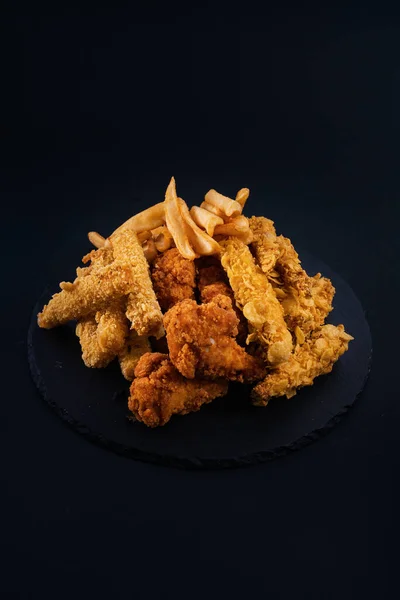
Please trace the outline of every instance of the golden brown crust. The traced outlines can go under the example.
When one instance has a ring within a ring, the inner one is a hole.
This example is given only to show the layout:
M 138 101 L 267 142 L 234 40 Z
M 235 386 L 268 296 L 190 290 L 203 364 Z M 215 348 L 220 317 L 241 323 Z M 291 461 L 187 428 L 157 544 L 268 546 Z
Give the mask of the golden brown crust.
M 271 397 L 282 396 L 289 398 L 295 395 L 298 388 L 312 384 L 316 377 L 330 372 L 334 364 L 348 348 L 348 344 L 353 338 L 345 332 L 343 326 L 326 325 L 314 332 L 308 340 L 301 346 L 297 346 L 294 353 L 287 362 L 276 367 L 267 375 L 265 379 L 254 387 L 252 394 L 254 405 L 265 406 Z
M 131 330 L 125 345 L 119 355 L 119 362 L 122 373 L 126 380 L 133 381 L 135 374 L 135 369 L 141 357 L 146 353 L 151 352 L 151 348 L 149 340 L 147 336 L 138 336 L 135 331 Z
M 195 280 L 195 266 L 193 261 L 184 258 L 176 248 L 172 248 L 159 256 L 155 261 L 152 267 L 151 274 L 154 290 L 161 308 L 165 312 L 175 304 L 181 300 L 194 298 Z
M 86 366 L 92 368 L 104 368 L 112 361 L 116 354 L 109 349 L 101 347 L 98 342 L 97 331 L 97 324 L 94 316 L 88 316 L 79 321 L 76 327 L 76 334 L 79 339 L 82 351 L 82 358 Z
M 198 305 L 193 300 L 185 300 L 175 305 L 164 317 L 167 339 L 171 360 L 180 373 L 191 380 L 195 377 L 215 378 L 224 377 L 231 380 L 244 381 L 255 381 L 261 379 L 265 370 L 260 359 L 250 356 L 236 341 L 238 320 L 233 310 L 230 298 L 225 295 L 215 296 L 210 303 Z
M 38 323 L 40 327 L 48 329 L 66 323 L 71 320 L 79 319 L 99 310 L 127 294 L 132 287 L 133 283 L 132 272 L 129 265 L 125 262 L 115 262 L 109 265 L 91 271 L 88 275 L 76 278 L 74 287 L 70 290 L 64 290 L 55 294 L 49 302 L 38 315 Z
M 149 353 L 142 356 L 135 370 L 135 376 L 130 389 L 129 408 L 138 420 L 150 427 L 165 425 L 174 414 L 187 414 L 200 409 L 203 404 L 211 402 L 215 398 L 227 394 L 228 382 L 223 380 L 213 381 L 192 379 L 188 380 L 183 377 L 172 364 L 167 355 L 158 353 Z
M 244 243 L 235 238 L 231 238 L 221 242 L 222 250 L 221 262 L 227 273 L 237 304 L 241 309 L 249 324 L 250 335 L 247 341 L 260 343 L 267 362 L 274 365 L 287 360 L 292 350 L 292 338 L 284 319 L 283 310 L 266 276 L 260 268 L 256 265 L 249 249 Z
M 126 313 L 126 315 L 131 322 L 131 328 L 135 330 L 139 335 L 153 335 L 158 338 L 163 334 L 162 321 L 162 313 L 151 282 L 148 264 L 136 234 L 132 230 L 124 229 L 113 235 L 111 239 L 113 252 L 116 260 L 123 260 L 128 262 L 131 272 L 131 278 L 132 284 L 129 290 Z

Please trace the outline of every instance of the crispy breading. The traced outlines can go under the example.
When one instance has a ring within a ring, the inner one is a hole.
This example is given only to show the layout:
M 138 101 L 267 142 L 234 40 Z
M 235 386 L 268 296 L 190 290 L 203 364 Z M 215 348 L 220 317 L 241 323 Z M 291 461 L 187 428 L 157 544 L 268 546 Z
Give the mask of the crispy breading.
M 129 332 L 129 322 L 125 314 L 126 310 L 126 299 L 124 298 L 119 302 L 111 305 L 96 313 L 95 317 L 97 325 L 97 339 L 100 347 L 112 351 L 115 355 L 122 351 Z
M 119 354 L 119 362 L 122 374 L 126 379 L 130 381 L 134 379 L 134 372 L 140 358 L 147 352 L 151 352 L 151 348 L 149 340 L 147 336 L 140 336 L 133 330 L 131 330 L 124 347 Z
M 185 300 L 177 304 L 168 311 L 164 317 L 168 346 L 172 363 L 185 377 L 192 379 L 196 377 L 214 378 L 225 377 L 230 380 L 245 381 L 255 381 L 262 378 L 265 370 L 261 360 L 249 355 L 234 339 L 238 332 L 237 328 L 238 320 L 233 310 L 230 298 L 224 295 L 215 297 L 210 303 L 198 305 L 192 300 Z
M 316 326 L 321 326 L 324 322 L 326 318 L 333 308 L 332 304 L 335 291 L 335 289 L 331 281 L 327 277 L 322 277 L 320 272 L 311 278 L 311 292 L 315 307 L 316 315 Z
M 297 346 L 294 353 L 288 361 L 272 369 L 265 379 L 254 387 L 252 394 L 254 404 L 261 406 L 266 406 L 271 397 L 282 396 L 290 398 L 296 394 L 297 388 L 313 384 L 314 379 L 318 376 L 331 372 L 333 365 L 348 348 L 348 344 L 353 338 L 344 331 L 343 325 L 336 326 L 332 325 L 326 325 L 312 333 L 310 338 L 301 346 Z
M 70 289 L 66 289 L 53 295 L 48 305 L 44 306 L 42 312 L 38 314 L 38 323 L 40 327 L 48 329 L 66 323 L 71 320 L 78 319 L 100 310 L 128 293 L 134 284 L 132 270 L 126 262 L 117 262 L 91 271 L 88 275 L 76 278 Z
M 233 292 L 229 284 L 227 276 L 219 260 L 214 263 L 206 263 L 203 267 L 200 259 L 198 269 L 198 288 L 200 292 L 200 298 L 203 303 L 211 302 L 215 297 L 222 294 L 227 296 L 231 299 L 233 308 L 239 321 L 238 326 L 238 331 L 237 340 L 240 345 L 245 345 L 246 340 L 248 333 L 247 322 L 242 312 L 236 305 Z
M 152 265 L 151 276 L 155 293 L 162 310 L 166 311 L 179 301 L 186 299 L 193 299 L 195 286 L 195 266 L 193 261 L 184 258 L 180 253 L 177 248 L 172 248 L 159 256 Z
M 149 266 L 145 257 L 141 246 L 134 231 L 127 229 L 123 229 L 112 236 L 111 240 L 114 257 L 117 260 L 123 260 L 128 262 L 131 270 L 131 274 L 132 284 L 129 290 L 126 313 L 126 315 L 131 322 L 131 328 L 136 330 L 139 335 L 153 335 L 156 337 L 163 335 L 162 319 L 162 313 L 154 291 L 150 277 Z
M 88 316 L 79 321 L 76 327 L 76 334 L 79 339 L 82 351 L 82 358 L 86 366 L 92 368 L 105 368 L 115 357 L 115 353 L 109 349 L 101 347 L 98 342 L 97 333 L 97 324 L 94 316 Z
M 173 365 L 166 354 L 156 353 L 146 353 L 139 361 L 135 370 L 135 376 L 130 389 L 129 408 L 138 420 L 150 427 L 165 425 L 174 414 L 187 414 L 200 409 L 203 404 L 210 402 L 214 399 L 227 393 L 228 387 L 228 382 L 224 380 L 211 381 L 199 379 L 185 379 Z
M 249 219 L 250 228 L 253 233 L 253 240 L 251 246 L 257 261 L 263 272 L 268 275 L 275 266 L 281 252 L 279 246 L 273 221 L 264 217 L 256 217 L 254 216 Z
M 247 245 L 233 237 L 221 242 L 222 249 L 221 262 L 227 273 L 235 298 L 236 303 L 241 309 L 249 324 L 250 334 L 248 338 L 248 342 L 256 341 L 260 343 L 266 361 L 273 365 L 286 361 L 289 357 L 292 350 L 292 337 L 286 326 L 282 308 L 267 277 L 256 264 Z

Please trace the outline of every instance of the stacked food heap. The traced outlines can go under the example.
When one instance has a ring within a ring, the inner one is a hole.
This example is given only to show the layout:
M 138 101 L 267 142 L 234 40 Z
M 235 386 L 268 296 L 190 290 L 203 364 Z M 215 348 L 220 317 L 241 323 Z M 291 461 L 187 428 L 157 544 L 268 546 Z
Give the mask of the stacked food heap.
M 318 274 L 312 277 L 306 273 L 290 240 L 276 233 L 273 222 L 265 217 L 245 217 L 242 212 L 249 195 L 249 189 L 240 189 L 234 201 L 210 189 L 201 205 L 190 208 L 178 195 L 173 177 L 162 202 L 132 217 L 106 238 L 95 232 L 89 232 L 89 239 L 96 248 L 83 258 L 84 268 L 78 267 L 75 282 L 60 282 L 61 292 L 56 293 L 38 316 L 38 326 L 49 329 L 74 319 L 86 367 L 103 368 L 117 358 L 125 378 L 131 381 L 129 407 L 137 419 L 151 427 L 166 424 L 173 414 L 186 414 L 227 393 L 229 381 L 255 384 L 251 394 L 254 405 L 266 406 L 271 397 L 281 396 L 292 397 L 300 387 L 312 384 L 315 377 L 330 372 L 334 364 L 347 349 L 352 337 L 345 332 L 343 325 L 323 325 L 331 309 L 335 290 L 330 280 Z

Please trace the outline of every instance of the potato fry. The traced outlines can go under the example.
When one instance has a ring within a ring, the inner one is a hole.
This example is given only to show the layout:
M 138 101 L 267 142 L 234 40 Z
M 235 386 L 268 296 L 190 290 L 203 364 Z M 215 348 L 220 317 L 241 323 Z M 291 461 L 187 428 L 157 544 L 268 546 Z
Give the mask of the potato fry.
M 186 225 L 181 213 L 181 209 L 177 198 L 175 182 L 174 178 L 172 177 L 166 191 L 165 200 L 165 216 L 168 229 L 171 234 L 178 249 L 184 258 L 191 260 L 198 258 L 198 256 L 190 245 Z
M 97 232 L 88 232 L 88 238 L 91 243 L 98 249 L 104 247 L 105 243 L 106 243 L 106 239 Z
M 241 233 L 246 233 L 250 228 L 248 219 L 241 215 L 236 217 L 228 222 L 221 225 L 218 225 L 215 229 L 215 235 L 219 235 L 234 236 Z
M 224 219 L 225 216 L 223 212 L 216 207 L 211 204 L 207 202 L 203 201 L 199 207 L 223 219 Z
M 218 254 L 220 250 L 219 244 L 205 232 L 198 227 L 191 217 L 187 205 L 182 198 L 178 198 L 180 208 L 182 217 L 186 224 L 188 237 L 193 248 L 200 256 Z
M 155 245 L 158 251 L 162 253 L 166 251 L 174 245 L 174 242 L 171 234 L 166 226 L 162 226 L 155 229 L 151 232 Z
M 237 192 L 235 200 L 242 206 L 242 210 L 249 196 L 250 192 L 251 191 L 247 188 L 242 188 Z
M 157 249 L 155 243 L 153 239 L 148 239 L 142 244 L 142 248 L 145 256 L 148 262 L 148 263 L 152 263 L 154 261 L 158 254 Z
M 253 242 L 254 236 L 253 232 L 250 228 L 249 230 L 243 233 L 238 233 L 234 236 L 237 238 L 241 240 L 244 244 L 248 245 Z
M 229 198 L 224 196 L 213 189 L 212 189 L 207 192 L 204 199 L 207 203 L 218 208 L 222 213 L 228 217 L 234 217 L 240 215 L 242 211 L 242 206 L 237 202 Z
M 213 236 L 216 225 L 223 225 L 224 222 L 222 218 L 208 211 L 203 208 L 197 206 L 193 206 L 189 211 L 192 218 L 195 223 L 206 231 L 208 235 Z
M 145 231 L 149 231 L 164 224 L 165 222 L 165 215 L 164 202 L 161 202 L 133 216 L 125 222 L 113 232 L 112 236 L 124 229 L 133 229 L 137 234 Z

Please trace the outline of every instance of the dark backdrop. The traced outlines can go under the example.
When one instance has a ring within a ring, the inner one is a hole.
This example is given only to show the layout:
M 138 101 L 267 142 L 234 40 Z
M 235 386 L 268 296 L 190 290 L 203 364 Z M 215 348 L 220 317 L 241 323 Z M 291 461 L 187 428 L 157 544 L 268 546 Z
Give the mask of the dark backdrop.
M 278 8 L 187 3 L 175 12 L 174 7 L 134 2 L 127 10 L 98 8 L 94 11 L 12 7 L 1 18 L 2 61 L 1 80 L 2 316 L 2 515 L 3 575 L 0 582 L 1 596 L 9 598 L 261 598 L 393 598 L 397 589 L 398 483 L 398 356 L 399 240 L 400 20 L 398 14 L 381 3 L 346 2 L 346 7 L 299 3 Z M 324 440 L 277 462 L 236 471 L 192 473 L 141 464 L 107 453 L 74 434 L 46 408 L 30 380 L 26 358 L 26 330 L 34 302 L 47 282 L 67 277 L 87 249 L 86 232 L 95 228 L 106 234 L 132 213 L 161 200 L 171 174 L 176 177 L 179 193 L 189 202 L 197 202 L 211 186 L 230 196 L 242 185 L 251 188 L 249 209 L 273 217 L 279 230 L 320 257 L 350 282 L 367 312 L 374 343 L 373 367 L 367 388 L 350 414 Z

